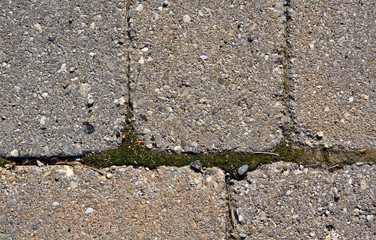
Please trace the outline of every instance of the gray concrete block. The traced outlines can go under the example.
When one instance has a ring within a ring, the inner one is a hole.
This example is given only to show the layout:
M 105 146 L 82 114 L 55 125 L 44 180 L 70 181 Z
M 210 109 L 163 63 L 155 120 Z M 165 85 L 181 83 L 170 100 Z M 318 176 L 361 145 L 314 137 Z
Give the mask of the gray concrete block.
M 296 142 L 310 146 L 318 146 L 323 145 L 350 148 L 376 148 L 376 71 L 376 27 L 376 1 L 329 1 L 291 0 L 291 7 L 290 11 L 291 19 L 289 23 L 290 29 L 291 57 L 290 72 L 293 83 L 293 95 L 295 99 L 292 110 L 297 134 L 293 137 Z
M 325 169 L 307 168 L 291 163 L 278 162 L 266 165 L 252 172 L 248 173 L 246 179 L 242 181 L 233 180 L 230 193 L 234 210 L 234 220 L 239 234 L 242 239 L 373 239 L 376 233 L 375 226 L 376 203 L 374 199 L 374 195 L 376 188 L 376 169 L 374 165 L 362 164 L 357 164 L 345 167 L 339 171 L 331 172 Z
M 282 113 L 284 109 L 280 101 L 282 90 L 282 51 L 284 42 L 283 37 L 283 5 L 281 1 L 249 1 L 235 2 L 211 0 L 204 1 L 134 1 L 130 9 L 131 50 L 130 95 L 134 113 L 134 126 L 139 138 L 143 139 L 147 147 L 162 150 L 171 150 L 177 152 L 196 152 L 233 150 L 242 151 L 269 150 L 276 146 L 281 137 L 280 127 L 284 121 Z
M 226 240 L 226 224 L 228 215 L 224 172 L 217 168 L 208 169 L 204 174 L 195 172 L 187 167 L 180 168 L 172 167 L 163 167 L 152 171 L 143 168 L 123 167 L 113 167 L 106 169 L 106 176 L 102 176 L 92 170 L 78 166 L 74 167 L 64 166 L 41 167 L 31 166 L 17 166 L 13 172 L 0 168 L 0 239 L 206 239 Z
M 126 54 L 124 40 L 126 35 L 125 10 L 123 1 L 81 1 L 72 2 L 68 1 L 0 1 L 0 126 L 0 155 L 5 156 L 33 157 L 57 155 L 62 156 L 75 155 L 102 150 L 119 145 L 118 135 L 125 120 L 126 111 L 124 105 L 128 100 L 126 65 Z

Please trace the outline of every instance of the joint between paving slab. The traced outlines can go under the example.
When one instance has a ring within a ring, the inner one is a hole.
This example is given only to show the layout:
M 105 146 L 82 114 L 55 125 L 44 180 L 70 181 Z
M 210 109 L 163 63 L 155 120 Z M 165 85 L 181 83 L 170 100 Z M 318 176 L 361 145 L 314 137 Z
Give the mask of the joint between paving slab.
M 130 121 L 132 112 L 133 110 L 131 99 L 131 61 L 130 52 L 129 50 L 130 44 L 128 45 L 127 56 L 127 73 L 126 71 L 127 79 L 128 96 L 127 109 L 128 107 L 127 112 L 126 121 Z M 129 13 L 131 0 L 124 0 L 126 1 L 125 12 L 126 10 L 125 15 L 126 20 L 125 21 L 127 27 L 126 34 L 127 32 L 128 42 L 131 43 L 132 41 L 132 34 L 130 28 L 129 17 Z
M 284 9 L 283 13 L 284 17 L 284 26 L 283 35 L 284 39 L 283 44 L 284 42 L 283 51 L 283 95 L 282 100 L 285 107 L 285 114 L 288 120 L 284 123 L 283 130 L 282 128 L 284 138 L 290 142 L 292 134 L 294 131 L 294 117 L 293 112 L 291 106 L 294 99 L 292 92 L 292 80 L 290 74 L 290 59 L 291 61 L 290 52 L 291 47 L 290 38 L 290 29 L 289 22 L 291 21 L 290 10 L 290 0 L 286 0 L 284 3 Z

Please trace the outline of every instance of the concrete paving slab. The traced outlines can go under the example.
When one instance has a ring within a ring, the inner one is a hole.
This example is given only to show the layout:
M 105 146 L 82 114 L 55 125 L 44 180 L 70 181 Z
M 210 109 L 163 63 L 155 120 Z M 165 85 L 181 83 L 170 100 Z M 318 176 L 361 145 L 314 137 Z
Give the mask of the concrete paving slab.
M 121 0 L 109 1 L 11 1 L 0 1 L 0 137 L 0 155 L 8 157 L 70 156 L 102 150 L 119 145 L 117 137 L 125 120 L 126 111 L 124 105 L 128 100 L 126 65 L 125 37 L 126 33 L 125 4 Z
M 279 162 L 268 165 L 265 165 L 255 171 L 248 173 L 244 181 L 232 181 L 230 193 L 232 201 L 237 229 L 241 239 L 374 239 L 376 235 L 376 203 L 375 199 L 376 189 L 376 165 L 361 164 L 346 166 L 342 169 L 331 172 L 325 169 L 306 168 L 295 164 Z
M 17 166 L 13 172 L 0 168 L 0 239 L 7 239 L 226 239 L 227 206 L 224 173 L 218 168 L 207 169 L 205 174 L 195 172 L 187 167 L 180 168 L 172 167 L 164 167 L 151 171 L 143 168 L 123 167 L 112 167 L 107 169 L 107 178 L 87 168 L 66 166 L 38 167 Z
M 136 132 L 148 148 L 178 152 L 229 151 L 258 151 L 271 149 L 278 144 L 282 134 L 280 127 L 283 123 L 283 107 L 280 101 L 282 93 L 283 57 L 281 53 L 284 45 L 283 35 L 283 2 L 275 0 L 241 1 L 207 0 L 209 1 L 132 1 L 129 13 L 130 33 L 132 48 L 130 52 L 131 65 L 130 76 L 130 98 L 134 113 L 134 125 Z
M 376 1 L 328 1 L 290 0 L 291 7 L 290 11 L 291 19 L 289 23 L 290 32 L 291 54 L 290 72 L 293 83 L 293 95 L 295 99 L 292 111 L 294 116 L 296 134 L 293 138 L 298 143 L 310 146 L 318 146 L 322 145 L 337 146 L 348 148 L 376 148 L 376 142 L 376 43 Z

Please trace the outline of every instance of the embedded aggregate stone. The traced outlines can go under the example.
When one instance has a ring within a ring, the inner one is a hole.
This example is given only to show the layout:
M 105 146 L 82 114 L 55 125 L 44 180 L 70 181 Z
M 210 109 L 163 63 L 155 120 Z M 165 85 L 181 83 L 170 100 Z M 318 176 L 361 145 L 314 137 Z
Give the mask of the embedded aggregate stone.
M 191 166 L 192 169 L 198 172 L 200 172 L 202 168 L 202 165 L 199 160 L 196 160 L 192 162 L 190 166 Z
M 120 131 L 124 125 L 126 110 L 124 105 L 118 104 L 118 99 L 123 98 L 128 101 L 126 65 L 126 44 L 121 43 L 126 36 L 125 11 L 123 1 L 118 0 L 106 1 L 80 1 L 0 1 L 0 115 L 0 156 L 11 157 L 68 156 L 81 155 L 88 152 L 95 152 L 120 145 L 120 140 L 115 135 L 115 131 Z M 13 149 L 18 150 L 18 154 L 14 154 Z
M 239 176 L 244 176 L 248 170 L 249 168 L 249 166 L 248 165 L 244 165 L 240 167 L 237 172 Z
M 219 168 L 209 168 L 204 174 L 195 172 L 188 167 L 162 167 L 152 171 L 145 168 L 121 167 L 113 167 L 101 170 L 112 174 L 112 178 L 107 178 L 90 169 L 77 166 L 73 167 L 65 166 L 16 166 L 13 172 L 0 167 L 0 239 L 206 239 L 226 239 L 226 223 L 228 214 L 224 173 Z
M 188 152 L 225 151 L 232 150 L 240 152 L 259 150 L 268 150 L 274 148 L 282 136 L 281 127 L 285 121 L 283 104 L 280 102 L 282 93 L 282 64 L 284 7 L 282 1 L 241 1 L 231 2 L 223 0 L 207 1 L 132 1 L 129 12 L 129 22 L 131 42 L 130 55 L 130 100 L 134 114 L 133 123 L 137 136 L 144 141 L 146 146 L 160 150 Z
M 294 127 L 297 133 L 292 137 L 297 143 L 310 146 L 325 146 L 329 147 L 336 146 L 347 148 L 376 148 L 376 126 L 375 122 L 376 110 L 376 74 L 375 70 L 376 66 L 376 30 L 375 26 L 376 18 L 376 1 L 335 1 L 291 0 L 289 13 L 292 20 L 288 22 L 289 28 L 289 41 L 291 45 L 290 53 L 290 74 L 292 81 L 292 95 L 295 100 L 292 105 L 292 111 L 295 123 Z
M 375 195 L 376 191 L 376 165 L 356 164 L 331 172 L 326 169 L 308 168 L 293 163 L 278 162 L 264 165 L 253 172 L 249 172 L 244 180 L 240 181 L 232 180 L 230 187 L 230 193 L 234 210 L 237 232 L 246 239 L 374 239 L 376 235 L 376 223 L 375 219 L 376 211 Z

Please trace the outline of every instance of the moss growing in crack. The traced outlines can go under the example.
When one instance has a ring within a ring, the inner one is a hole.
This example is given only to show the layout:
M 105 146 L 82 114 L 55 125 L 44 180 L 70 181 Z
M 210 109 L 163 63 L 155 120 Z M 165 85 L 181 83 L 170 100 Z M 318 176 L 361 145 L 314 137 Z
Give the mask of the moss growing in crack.
M 279 160 L 278 156 L 266 154 L 238 153 L 234 152 L 217 152 L 197 154 L 178 154 L 156 151 L 147 149 L 137 141 L 137 138 L 134 134 L 131 126 L 130 125 L 125 128 L 123 144 L 117 149 L 109 150 L 102 153 L 87 156 L 82 159 L 82 163 L 99 168 L 108 167 L 112 165 L 127 165 L 142 166 L 154 169 L 160 166 L 185 166 L 198 159 L 204 167 L 218 167 L 229 173 L 234 179 L 236 176 L 236 172 L 239 167 L 248 163 L 251 171 L 261 164 L 265 164 L 270 162 Z
M 6 164 L 10 164 L 13 162 L 7 159 L 1 158 L 0 156 L 0 167 L 5 167 Z
M 340 168 L 346 165 L 362 162 L 363 163 L 376 163 L 376 150 L 369 149 L 357 150 L 348 150 L 337 148 L 323 148 L 325 147 L 311 148 L 300 147 L 287 143 L 290 141 L 284 141 L 278 145 L 275 151 L 277 153 L 280 155 L 281 160 L 288 162 L 294 162 L 298 164 L 301 164 L 307 167 L 320 167 L 329 168 L 336 167 Z
M 179 167 L 188 165 L 195 160 L 199 160 L 204 167 L 218 167 L 230 174 L 231 178 L 237 178 L 237 169 L 243 165 L 248 164 L 250 172 L 260 165 L 278 161 L 292 162 L 306 166 L 313 167 L 322 167 L 341 166 L 357 162 L 361 162 L 376 163 L 376 150 L 349 150 L 316 148 L 314 149 L 294 146 L 289 140 L 283 140 L 272 153 L 247 153 L 225 152 L 216 152 L 197 154 L 177 154 L 165 152 L 161 152 L 147 149 L 144 145 L 139 143 L 133 131 L 131 124 L 128 122 L 123 135 L 124 136 L 123 143 L 119 148 L 105 151 L 99 154 L 95 154 L 87 156 L 82 159 L 82 163 L 93 167 L 102 168 L 114 165 L 127 165 L 142 166 L 154 169 L 160 166 L 175 166 Z

